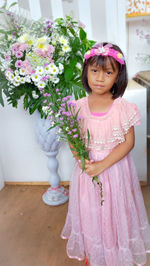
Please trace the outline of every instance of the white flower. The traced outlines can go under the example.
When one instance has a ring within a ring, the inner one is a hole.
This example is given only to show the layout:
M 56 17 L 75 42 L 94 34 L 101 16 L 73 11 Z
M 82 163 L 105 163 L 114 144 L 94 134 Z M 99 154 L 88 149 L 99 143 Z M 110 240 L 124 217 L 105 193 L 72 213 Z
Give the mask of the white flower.
M 30 76 L 28 74 L 25 78 L 25 81 L 29 83 L 31 82 Z
M 21 77 L 20 80 L 21 83 L 25 83 L 25 78 L 23 77 Z
M 13 35 L 8 35 L 8 40 L 11 41 L 13 37 L 11 36 Z
M 42 110 L 45 114 L 48 114 L 49 108 L 48 106 L 44 106 L 43 105 Z
M 20 76 L 16 75 L 14 78 L 15 81 L 20 82 Z
M 16 71 L 14 72 L 17 77 L 19 75 L 19 71 L 18 70 L 14 70 Z
M 31 77 L 34 82 L 38 82 L 40 79 L 41 78 L 40 75 L 36 74 L 33 74 Z
M 70 52 L 71 50 L 70 46 L 66 45 L 63 45 L 62 50 L 64 52 Z
M 25 74 L 25 69 L 21 68 L 19 72 L 21 73 L 19 74 L 24 76 Z
M 55 77 L 57 78 L 53 78 L 52 82 L 53 80 L 53 83 L 57 84 L 59 82 L 59 78 Z
M 60 62 L 59 64 L 59 74 L 62 74 L 64 69 L 64 67 Z
M 23 43 L 27 42 L 29 38 L 29 34 L 24 33 L 26 34 L 21 35 L 18 39 L 19 42 Z
M 68 45 L 68 40 L 63 36 L 62 35 L 59 39 L 59 42 L 64 45 Z
M 47 65 L 45 68 L 45 73 L 49 74 L 50 72 L 50 65 Z
M 52 67 L 50 73 L 56 75 L 60 72 L 59 71 L 58 67 L 54 66 L 53 69 Z
M 9 78 L 12 73 L 11 71 L 7 70 L 6 73 L 6 77 L 8 77 Z
M 62 51 L 60 51 L 59 54 L 60 56 L 64 56 L 65 53 Z
M 15 81 L 13 82 L 14 86 L 19 86 L 20 84 L 20 82 Z
M 36 91 L 32 91 L 32 97 L 35 99 L 39 98 L 39 95 L 36 94 Z
M 81 69 L 82 67 L 80 63 L 77 63 L 76 66 L 78 69 Z
M 52 40 L 52 45 L 55 46 L 56 46 L 56 40 Z
M 59 64 L 59 69 L 62 70 L 64 69 L 64 67 L 60 62 Z
M 66 131 L 69 131 L 69 127 L 66 127 Z
M 13 81 L 14 80 L 14 76 L 12 72 L 8 77 L 10 81 Z
M 40 88 L 44 88 L 46 86 L 45 82 L 41 81 L 39 81 L 37 85 L 39 89 Z
M 36 74 L 38 74 L 42 75 L 44 72 L 44 68 L 42 66 L 38 66 L 36 69 Z

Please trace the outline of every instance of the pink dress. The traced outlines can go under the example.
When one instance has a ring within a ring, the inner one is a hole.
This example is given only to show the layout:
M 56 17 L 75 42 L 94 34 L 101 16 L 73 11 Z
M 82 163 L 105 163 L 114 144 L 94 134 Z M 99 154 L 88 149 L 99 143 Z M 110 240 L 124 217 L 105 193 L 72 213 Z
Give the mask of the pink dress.
M 141 190 L 133 161 L 130 153 L 99 175 L 103 188 L 104 202 L 102 207 L 100 203 L 100 198 L 99 187 L 94 185 L 91 178 L 84 171 L 83 173 L 76 162 L 70 185 L 70 193 L 68 212 L 66 219 L 65 225 L 62 231 L 61 238 L 68 239 L 67 246 L 67 253 L 70 258 L 75 258 L 82 261 L 87 256 L 91 266 L 124 266 L 143 265 L 146 263 L 146 253 L 150 252 L 150 227 L 148 220 Z M 140 124 L 140 116 L 136 105 L 129 102 L 122 98 L 115 99 L 112 106 L 106 114 L 101 116 L 96 116 L 91 114 L 88 103 L 88 96 L 74 102 L 77 104 L 77 108 L 81 108 L 79 114 L 84 117 L 82 124 L 82 133 L 87 143 L 87 127 L 90 132 L 90 158 L 96 161 L 103 160 L 112 150 L 112 149 L 125 140 L 125 135 L 132 126 Z

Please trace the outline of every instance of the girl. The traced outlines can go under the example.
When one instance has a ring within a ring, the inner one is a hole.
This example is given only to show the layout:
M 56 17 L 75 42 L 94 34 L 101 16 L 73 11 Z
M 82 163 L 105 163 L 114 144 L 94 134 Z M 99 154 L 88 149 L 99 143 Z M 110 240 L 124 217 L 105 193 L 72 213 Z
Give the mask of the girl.
M 88 144 L 87 128 L 90 132 L 90 161 L 85 160 L 85 170 L 82 174 L 82 166 L 80 161 L 76 161 L 71 183 L 70 188 L 70 194 L 69 207 L 65 225 L 61 236 L 68 239 L 67 248 L 67 253 L 70 258 L 75 258 L 82 261 L 86 256 L 91 266 L 123 266 L 144 265 L 146 262 L 146 252 L 150 252 L 150 229 L 141 190 L 136 172 L 131 156 L 130 152 L 134 146 L 134 125 L 140 124 L 140 116 L 137 106 L 121 98 L 127 86 L 127 76 L 126 65 L 123 54 L 118 46 L 106 43 L 102 43 L 95 46 L 85 54 L 85 58 L 82 75 L 82 84 L 90 95 L 76 101 L 77 109 L 81 108 L 79 114 L 84 118 L 82 124 L 82 136 Z M 99 187 L 93 185 L 91 178 L 97 175 L 102 184 L 104 199 L 103 207 L 101 205 Z

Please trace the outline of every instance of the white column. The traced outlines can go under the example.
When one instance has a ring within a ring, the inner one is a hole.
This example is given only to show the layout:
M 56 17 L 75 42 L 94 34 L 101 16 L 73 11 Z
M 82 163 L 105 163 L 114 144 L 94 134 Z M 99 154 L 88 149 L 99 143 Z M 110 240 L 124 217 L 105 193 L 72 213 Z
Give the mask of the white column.
M 125 14 L 126 10 L 126 2 L 125 0 L 119 1 L 121 0 L 106 0 L 105 4 L 106 20 L 106 21 L 107 41 L 110 42 L 117 44 L 122 50 L 126 56 L 127 45 L 126 40 L 127 39 L 126 32 L 126 18 Z
M 63 18 L 64 17 L 63 12 L 62 0 L 50 0 L 52 12 L 53 20 L 55 20 L 57 18 Z
M 41 18 L 41 11 L 40 4 L 40 0 L 27 0 L 29 1 L 30 13 L 31 17 L 33 20 L 37 20 Z
M 91 2 L 93 1 L 89 0 L 77 0 L 78 9 L 79 15 L 79 20 L 85 24 L 86 25 L 86 29 L 87 35 L 89 39 L 92 39 L 92 27 L 91 10 Z

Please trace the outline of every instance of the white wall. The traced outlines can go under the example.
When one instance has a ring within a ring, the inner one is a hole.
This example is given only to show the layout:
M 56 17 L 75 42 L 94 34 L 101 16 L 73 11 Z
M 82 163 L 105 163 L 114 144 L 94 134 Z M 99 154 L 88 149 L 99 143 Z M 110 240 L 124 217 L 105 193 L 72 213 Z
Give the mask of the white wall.
M 142 62 L 136 59 L 138 53 L 146 53 L 150 54 L 150 44 L 147 43 L 146 40 L 138 38 L 140 37 L 138 35 L 137 37 L 136 31 L 137 29 L 144 30 L 145 32 L 148 30 L 150 31 L 150 19 L 146 19 L 147 23 L 149 23 L 144 25 L 146 26 L 142 27 L 143 21 L 142 23 L 142 18 L 140 19 L 141 18 L 136 19 L 132 18 L 127 22 L 128 44 L 128 68 L 129 78 L 131 78 L 138 72 L 144 70 L 150 70 L 150 63 Z

